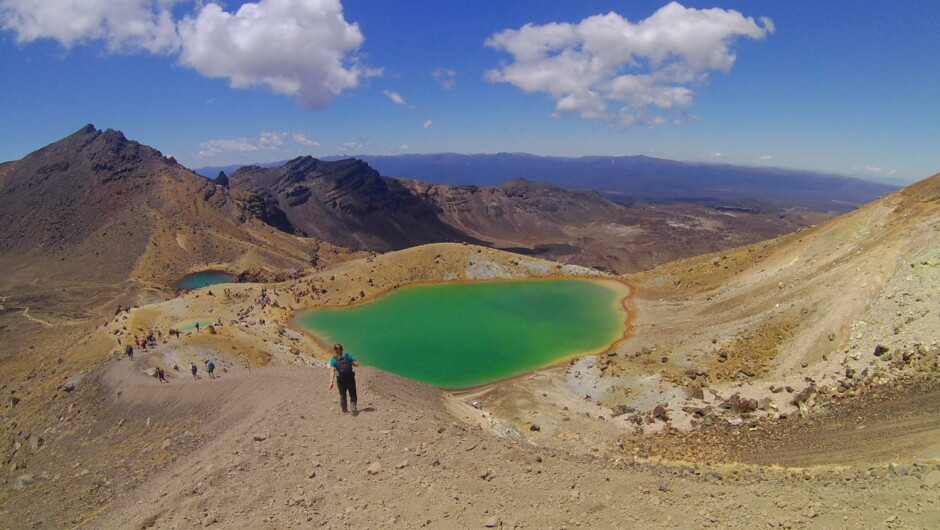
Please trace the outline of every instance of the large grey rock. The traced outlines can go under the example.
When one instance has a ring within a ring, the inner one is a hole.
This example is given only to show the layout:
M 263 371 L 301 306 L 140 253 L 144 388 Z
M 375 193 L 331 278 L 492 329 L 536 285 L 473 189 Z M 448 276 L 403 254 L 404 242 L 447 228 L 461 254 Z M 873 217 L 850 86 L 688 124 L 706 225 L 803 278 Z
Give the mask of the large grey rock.
M 20 475 L 15 479 L 14 488 L 18 490 L 23 490 L 28 486 L 34 484 L 35 480 L 32 475 Z

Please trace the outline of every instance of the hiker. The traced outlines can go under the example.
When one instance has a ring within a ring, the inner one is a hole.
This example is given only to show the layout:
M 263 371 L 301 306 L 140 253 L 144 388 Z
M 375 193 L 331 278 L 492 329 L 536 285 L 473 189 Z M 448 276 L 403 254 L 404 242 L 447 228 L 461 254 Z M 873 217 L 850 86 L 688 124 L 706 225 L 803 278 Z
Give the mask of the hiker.
M 214 373 L 215 366 L 213 362 L 210 360 L 205 360 L 206 368 L 207 371 L 211 380 L 215 378 Z
M 191 362 L 191 366 L 190 369 L 192 374 L 194 378 L 194 380 L 198 380 L 198 378 L 197 373 L 198 369 L 194 362 Z
M 162 368 L 157 366 L 156 370 L 156 374 L 155 374 L 158 379 L 160 383 L 168 383 L 168 380 L 166 379 L 165 374 Z
M 200 330 L 200 324 L 198 321 L 195 325 L 195 330 L 196 328 L 197 334 Z
M 350 354 L 344 353 L 342 344 L 336 344 L 334 347 L 334 354 L 330 361 L 330 378 L 329 389 L 333 389 L 334 385 L 334 380 L 339 391 L 341 408 L 343 413 L 347 413 L 347 390 L 350 398 L 353 413 L 358 415 L 355 375 L 353 368 L 360 365 Z
M 133 360 L 134 358 L 134 349 L 132 345 L 128 344 L 125 348 L 125 353 L 129 358 Z

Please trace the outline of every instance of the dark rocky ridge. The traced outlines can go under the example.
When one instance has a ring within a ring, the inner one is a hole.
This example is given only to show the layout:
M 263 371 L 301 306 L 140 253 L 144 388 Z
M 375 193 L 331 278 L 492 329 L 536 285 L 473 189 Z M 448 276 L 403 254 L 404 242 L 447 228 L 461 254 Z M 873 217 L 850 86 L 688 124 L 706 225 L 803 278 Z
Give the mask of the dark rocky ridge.
M 297 158 L 275 168 L 245 167 L 234 172 L 228 179 L 232 188 L 249 190 L 262 198 L 269 207 L 283 212 L 283 217 L 297 234 L 324 239 L 345 247 L 367 250 L 386 251 L 433 242 L 456 241 L 478 241 L 443 222 L 434 207 L 417 196 L 396 180 L 383 178 L 367 164 L 355 159 L 326 162 L 307 156 Z

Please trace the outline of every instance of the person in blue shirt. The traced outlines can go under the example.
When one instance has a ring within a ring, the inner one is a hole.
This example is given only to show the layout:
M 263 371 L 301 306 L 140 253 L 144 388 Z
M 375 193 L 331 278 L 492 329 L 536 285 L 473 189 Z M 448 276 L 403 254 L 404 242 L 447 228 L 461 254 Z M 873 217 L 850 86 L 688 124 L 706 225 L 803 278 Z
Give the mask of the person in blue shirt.
M 357 404 L 357 395 L 355 378 L 355 374 L 353 368 L 360 365 L 351 354 L 345 353 L 341 344 L 335 344 L 333 356 L 330 361 L 330 378 L 329 389 L 333 390 L 334 382 L 339 391 L 341 408 L 343 413 L 347 413 L 347 391 L 354 415 L 358 413 Z

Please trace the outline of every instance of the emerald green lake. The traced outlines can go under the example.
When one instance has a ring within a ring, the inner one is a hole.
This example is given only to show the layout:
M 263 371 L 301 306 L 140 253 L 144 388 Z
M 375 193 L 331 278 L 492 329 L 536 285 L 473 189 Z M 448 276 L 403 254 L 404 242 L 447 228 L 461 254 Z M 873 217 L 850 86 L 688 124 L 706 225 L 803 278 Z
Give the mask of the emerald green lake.
M 209 270 L 188 274 L 177 282 L 173 287 L 179 289 L 183 288 L 196 289 L 206 286 L 233 282 L 237 278 L 233 275 L 220 271 L 213 271 Z
M 312 309 L 298 314 L 295 323 L 311 333 L 329 350 L 334 343 L 340 343 L 362 363 L 433 385 L 450 388 L 469 387 L 505 379 L 579 355 L 603 351 L 624 334 L 627 316 L 621 302 L 629 293 L 628 287 L 614 280 L 549 279 L 535 280 L 423 285 L 404 287 L 357 306 Z

